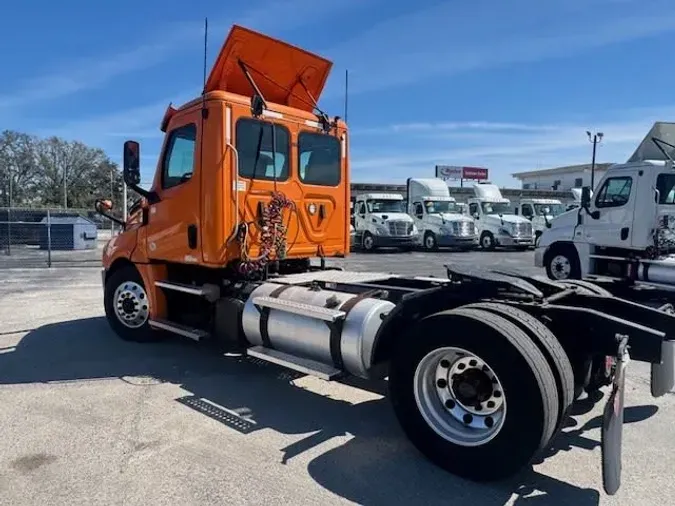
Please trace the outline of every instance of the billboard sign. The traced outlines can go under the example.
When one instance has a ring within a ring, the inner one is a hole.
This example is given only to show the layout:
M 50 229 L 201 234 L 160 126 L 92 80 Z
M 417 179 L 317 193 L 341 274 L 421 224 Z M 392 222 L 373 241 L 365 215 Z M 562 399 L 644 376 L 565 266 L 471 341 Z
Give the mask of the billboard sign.
M 488 168 L 459 166 L 436 165 L 436 177 L 446 180 L 457 180 L 461 179 L 472 180 L 488 180 Z

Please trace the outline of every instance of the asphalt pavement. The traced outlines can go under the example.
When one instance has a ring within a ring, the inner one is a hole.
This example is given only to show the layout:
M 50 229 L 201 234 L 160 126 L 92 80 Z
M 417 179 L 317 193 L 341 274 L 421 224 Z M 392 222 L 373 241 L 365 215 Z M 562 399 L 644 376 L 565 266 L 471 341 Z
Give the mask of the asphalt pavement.
M 425 461 L 404 437 L 383 394 L 385 385 L 344 384 L 303 377 L 269 364 L 234 356 L 217 357 L 194 343 L 173 340 L 160 344 L 142 345 L 122 342 L 110 331 L 103 315 L 100 276 L 98 268 L 0 269 L 0 489 L 0 505 L 89 505 L 317 505 L 348 504 L 383 505 L 513 504 L 524 505 L 666 505 L 675 494 L 675 423 L 675 399 L 672 394 L 656 400 L 649 395 L 649 368 L 644 364 L 630 363 L 627 381 L 622 489 L 612 498 L 602 492 L 600 464 L 600 418 L 603 401 L 592 408 L 582 403 L 545 461 L 504 484 L 475 484 L 449 475 Z M 519 269 L 536 274 L 532 252 L 414 253 L 354 254 L 341 264 L 354 269 L 445 276 L 444 263 Z

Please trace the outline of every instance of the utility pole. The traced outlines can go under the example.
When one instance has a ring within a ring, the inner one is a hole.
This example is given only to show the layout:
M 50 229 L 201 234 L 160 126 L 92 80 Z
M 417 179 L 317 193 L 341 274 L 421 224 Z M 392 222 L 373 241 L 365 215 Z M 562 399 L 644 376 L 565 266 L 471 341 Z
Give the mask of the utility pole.
M 589 140 L 593 146 L 592 152 L 591 175 L 591 191 L 595 190 L 594 189 L 594 175 L 596 156 L 596 150 L 597 144 L 601 142 L 604 135 L 602 132 L 591 133 L 591 131 L 586 131 Z
M 63 189 L 63 194 L 64 200 L 63 202 L 64 210 L 67 209 L 67 168 L 64 164 L 64 168 Z

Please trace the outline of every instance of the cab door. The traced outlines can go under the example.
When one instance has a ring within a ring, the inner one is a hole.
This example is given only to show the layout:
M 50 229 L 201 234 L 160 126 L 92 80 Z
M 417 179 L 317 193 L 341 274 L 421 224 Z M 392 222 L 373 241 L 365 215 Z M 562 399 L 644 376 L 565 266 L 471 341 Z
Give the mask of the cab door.
M 301 129 L 297 136 L 297 177 L 302 189 L 302 204 L 298 209 L 302 234 L 315 250 L 320 244 L 326 256 L 343 252 L 345 248 L 345 231 L 349 230 L 346 211 L 348 188 L 349 183 L 345 174 L 346 158 L 345 138 L 331 133 L 324 133 L 317 129 Z
M 201 247 L 199 243 L 201 206 L 200 191 L 200 171 L 197 157 L 198 151 L 199 124 L 197 110 L 180 114 L 173 118 L 166 135 L 162 153 L 153 185 L 153 189 L 158 196 L 158 201 L 149 206 L 146 234 L 148 257 L 155 260 L 184 263 L 196 263 L 202 260 Z
M 591 211 L 598 211 L 599 215 L 597 220 L 584 213 L 583 217 L 585 238 L 592 246 L 630 248 L 632 244 L 631 236 L 633 232 L 633 228 L 639 181 L 638 174 L 634 171 L 625 171 L 607 176 L 592 199 Z

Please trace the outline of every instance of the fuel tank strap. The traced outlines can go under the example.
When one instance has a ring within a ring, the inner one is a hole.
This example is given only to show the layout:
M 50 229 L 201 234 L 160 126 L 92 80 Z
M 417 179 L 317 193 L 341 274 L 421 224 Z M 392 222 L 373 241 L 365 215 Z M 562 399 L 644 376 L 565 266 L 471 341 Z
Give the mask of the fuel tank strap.
M 341 351 L 341 341 L 344 322 L 350 311 L 361 301 L 367 298 L 375 296 L 382 292 L 381 288 L 372 290 L 366 291 L 348 300 L 339 309 L 345 313 L 345 317 L 333 323 L 326 322 L 330 330 L 330 352 L 333 365 L 338 369 L 343 370 L 344 366 Z
M 262 341 L 264 346 L 268 348 L 272 349 L 274 348 L 271 342 L 268 331 L 268 323 L 270 311 L 270 308 L 266 307 L 261 308 L 261 313 L 259 321 L 259 329 Z M 278 298 L 279 295 L 286 290 L 294 286 L 294 285 L 289 284 L 287 285 L 281 285 L 270 293 L 268 296 L 274 298 Z

